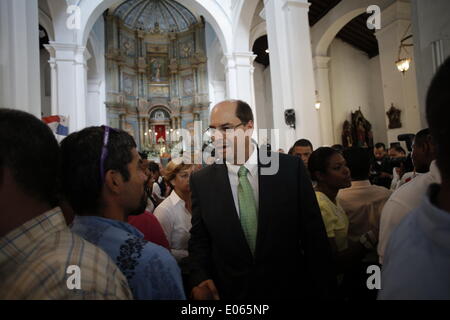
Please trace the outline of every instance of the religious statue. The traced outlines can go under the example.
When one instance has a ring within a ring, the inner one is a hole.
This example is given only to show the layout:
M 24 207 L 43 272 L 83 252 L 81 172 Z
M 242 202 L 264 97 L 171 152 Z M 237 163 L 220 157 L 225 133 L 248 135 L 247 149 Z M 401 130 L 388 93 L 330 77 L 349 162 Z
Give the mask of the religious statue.
M 155 120 L 164 120 L 165 118 L 164 113 L 161 111 L 157 111 L 155 114 Z
M 352 112 L 351 117 L 352 118 L 351 125 L 344 123 L 344 128 L 342 136 L 343 138 L 343 145 L 347 147 L 346 144 L 351 143 L 351 146 L 373 148 L 373 141 L 372 126 L 369 121 L 366 120 L 363 115 L 360 108 L 356 112 Z M 348 133 L 350 129 L 351 134 Z
M 145 26 L 144 24 L 140 19 L 137 23 L 137 25 L 136 25 L 138 30 L 143 31 L 145 30 Z
M 165 141 L 162 137 L 160 137 L 157 142 L 158 142 L 159 146 L 159 151 L 161 157 L 165 152 L 166 154 L 166 150 Z
M 154 58 L 151 60 L 152 70 L 152 80 L 158 82 L 160 81 L 161 64 L 160 63 L 156 58 Z
M 125 50 L 125 54 L 128 55 L 130 54 L 132 46 L 129 41 L 130 40 L 126 40 L 123 44 L 123 46 Z
M 349 121 L 347 119 L 344 123 L 343 128 L 342 139 L 342 143 L 345 148 L 348 148 L 353 146 L 353 142 L 351 129 L 351 125 Z
M 171 73 L 177 73 L 178 69 L 178 67 L 177 60 L 174 58 L 173 57 L 170 61 L 169 68 Z
M 391 107 L 387 113 L 386 113 L 388 117 L 389 121 L 389 125 L 388 128 L 391 129 L 401 128 L 402 126 L 400 117 L 401 115 L 401 110 L 398 109 L 394 107 L 394 106 L 392 102 Z
M 182 46 L 182 52 L 181 56 L 184 58 L 190 57 L 192 49 L 190 44 L 188 43 L 187 43 Z
M 151 31 L 151 33 L 156 34 L 160 34 L 162 32 L 160 28 L 160 26 L 158 22 L 155 22 L 154 27 Z

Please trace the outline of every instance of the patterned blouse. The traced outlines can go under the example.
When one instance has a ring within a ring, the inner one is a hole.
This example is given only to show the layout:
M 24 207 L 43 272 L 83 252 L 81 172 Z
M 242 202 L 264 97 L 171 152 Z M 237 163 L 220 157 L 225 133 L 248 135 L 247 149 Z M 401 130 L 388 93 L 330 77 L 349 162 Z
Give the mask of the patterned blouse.
M 181 300 L 185 298 L 180 270 L 175 260 L 167 249 L 152 243 L 145 240 L 143 234 L 130 224 L 119 221 L 93 216 L 76 216 L 72 226 L 72 231 L 88 241 L 101 248 L 109 255 L 126 277 L 135 299 L 142 300 Z

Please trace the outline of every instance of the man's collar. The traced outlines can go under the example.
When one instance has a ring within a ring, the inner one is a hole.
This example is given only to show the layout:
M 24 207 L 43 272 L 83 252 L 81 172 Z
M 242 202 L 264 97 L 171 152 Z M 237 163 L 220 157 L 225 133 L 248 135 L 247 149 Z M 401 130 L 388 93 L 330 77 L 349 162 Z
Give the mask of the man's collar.
M 258 165 L 258 153 L 259 149 L 255 142 L 253 140 L 252 142 L 253 150 L 250 156 L 247 161 L 243 164 L 249 171 L 252 176 L 253 176 L 257 175 Z M 230 163 L 226 160 L 226 164 L 229 168 L 233 168 L 236 169 L 236 173 L 242 165 L 237 165 Z
M 111 219 L 98 216 L 82 216 L 76 215 L 75 219 L 73 224 L 81 223 L 87 226 L 102 225 L 108 225 L 114 228 L 116 228 L 131 234 L 136 237 L 143 238 L 143 234 L 137 229 L 131 225 L 126 222 Z
M 60 208 L 56 207 L 26 222 L 0 239 L 0 265 L 4 263 L 7 259 L 15 258 L 19 259 L 25 257 L 27 252 L 33 249 L 38 242 L 52 233 L 62 231 L 67 229 L 66 221 Z
M 351 189 L 352 188 L 359 188 L 371 186 L 371 184 L 369 180 L 354 180 L 356 181 L 352 181 Z

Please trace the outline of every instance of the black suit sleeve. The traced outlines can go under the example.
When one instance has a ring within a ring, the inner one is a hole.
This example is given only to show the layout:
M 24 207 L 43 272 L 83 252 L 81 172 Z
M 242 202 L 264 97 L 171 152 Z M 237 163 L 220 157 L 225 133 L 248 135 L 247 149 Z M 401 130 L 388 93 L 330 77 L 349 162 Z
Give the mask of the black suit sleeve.
M 211 243 L 209 234 L 203 222 L 202 211 L 198 192 L 195 181 L 195 173 L 190 180 L 190 185 L 192 204 L 192 221 L 191 236 L 189 242 L 189 273 L 190 271 L 189 282 L 191 289 L 206 280 L 212 279 L 211 270 Z
M 312 298 L 325 299 L 332 299 L 336 297 L 336 276 L 331 249 L 315 194 L 309 176 L 306 171 L 302 161 L 299 161 L 299 193 L 300 222 L 301 246 L 303 250 L 306 262 L 306 266 L 307 278 L 310 283 Z

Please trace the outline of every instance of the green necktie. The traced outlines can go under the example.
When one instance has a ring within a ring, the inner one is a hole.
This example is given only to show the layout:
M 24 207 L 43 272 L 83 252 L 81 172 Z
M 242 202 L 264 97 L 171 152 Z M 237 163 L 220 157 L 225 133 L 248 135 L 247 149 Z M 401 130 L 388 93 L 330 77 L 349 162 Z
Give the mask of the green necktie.
M 249 170 L 243 165 L 239 170 L 238 175 L 239 179 L 238 192 L 238 200 L 240 213 L 240 217 L 241 225 L 251 251 L 253 255 L 255 251 L 256 242 L 257 230 L 257 210 L 253 192 L 252 187 L 247 177 Z

